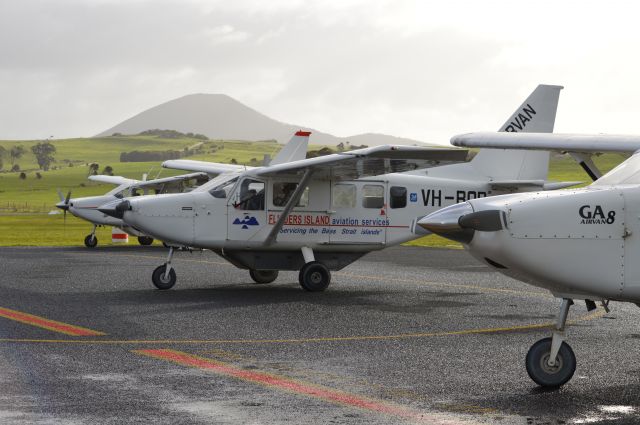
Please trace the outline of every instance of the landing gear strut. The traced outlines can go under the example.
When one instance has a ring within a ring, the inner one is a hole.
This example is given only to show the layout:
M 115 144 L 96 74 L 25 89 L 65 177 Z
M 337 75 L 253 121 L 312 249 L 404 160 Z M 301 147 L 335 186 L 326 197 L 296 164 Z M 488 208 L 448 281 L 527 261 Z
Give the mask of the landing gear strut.
M 572 349 L 568 344 L 563 341 L 565 337 L 564 332 L 569 309 L 573 303 L 572 299 L 564 298 L 560 307 L 555 330 L 551 338 L 545 338 L 535 343 L 530 349 L 526 357 L 526 368 L 529 375 L 534 382 L 543 387 L 558 387 L 569 381 L 572 377 L 576 368 L 576 359 Z
M 97 226 L 95 224 L 91 233 L 85 237 L 84 242 L 85 246 L 89 248 L 93 248 L 98 245 L 98 240 L 95 234 Z
M 257 284 L 267 284 L 271 283 L 277 279 L 279 273 L 278 270 L 257 270 L 251 269 L 249 273 L 253 281 Z
M 176 274 L 174 269 L 172 268 L 171 263 L 174 251 L 174 247 L 170 247 L 169 252 L 166 263 L 156 268 L 153 272 L 152 277 L 152 281 L 156 288 L 162 290 L 166 290 L 171 288 L 175 285 L 176 281 Z
M 331 279 L 331 274 L 328 268 L 322 263 L 315 261 L 315 258 L 312 249 L 307 247 L 303 247 L 302 252 L 305 260 L 305 264 L 299 272 L 299 283 L 304 289 L 310 292 L 315 292 L 324 291 L 329 286 Z

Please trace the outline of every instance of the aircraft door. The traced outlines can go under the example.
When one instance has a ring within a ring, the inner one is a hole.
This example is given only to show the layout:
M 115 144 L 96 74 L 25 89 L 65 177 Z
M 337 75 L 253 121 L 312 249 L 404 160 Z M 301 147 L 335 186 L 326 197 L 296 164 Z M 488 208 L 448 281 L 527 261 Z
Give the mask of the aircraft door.
M 330 242 L 334 243 L 379 244 L 385 243 L 387 227 L 389 223 L 387 215 L 386 194 L 386 183 L 379 181 L 346 181 L 332 183 L 331 194 L 332 209 L 331 222 L 332 232 L 330 236 Z
M 251 240 L 266 224 L 266 212 L 265 205 L 266 185 L 264 181 L 252 178 L 245 178 L 239 182 L 227 205 L 228 216 L 227 217 L 227 231 L 229 240 Z
M 624 264 L 624 286 L 623 292 L 625 296 L 634 297 L 640 301 L 640 260 L 640 226 L 640 189 L 624 189 L 624 223 L 625 229 L 623 266 Z

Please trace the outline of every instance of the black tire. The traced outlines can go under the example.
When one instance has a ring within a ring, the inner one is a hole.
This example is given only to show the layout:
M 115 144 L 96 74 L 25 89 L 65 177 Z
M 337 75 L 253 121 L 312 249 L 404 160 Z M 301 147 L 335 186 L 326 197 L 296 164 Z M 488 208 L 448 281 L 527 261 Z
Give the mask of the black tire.
M 310 292 L 315 292 L 324 291 L 329 286 L 331 279 L 331 275 L 329 269 L 324 264 L 314 261 L 304 265 L 299 274 L 299 282 L 304 289 Z
M 176 281 L 176 274 L 173 268 L 170 269 L 168 278 L 165 280 L 166 263 L 154 269 L 152 276 L 152 281 L 154 285 L 157 289 L 163 290 L 167 290 L 171 288 L 175 285 Z
M 267 284 L 271 283 L 277 279 L 279 272 L 278 270 L 255 270 L 251 269 L 249 272 L 252 279 L 256 284 Z
M 138 236 L 137 238 L 140 245 L 144 246 L 148 246 L 152 244 L 154 241 L 155 240 L 151 237 L 147 236 Z
M 556 361 L 556 366 L 550 367 L 547 363 L 551 349 L 552 338 L 548 337 L 540 340 L 531 347 L 526 357 L 526 369 L 531 379 L 539 385 L 543 387 L 558 387 L 568 382 L 572 377 L 576 368 L 576 359 L 572 349 L 569 345 L 563 342 L 560 348 Z
M 97 246 L 98 242 L 98 240 L 96 236 L 91 234 L 85 237 L 84 242 L 85 246 L 89 248 L 93 248 Z

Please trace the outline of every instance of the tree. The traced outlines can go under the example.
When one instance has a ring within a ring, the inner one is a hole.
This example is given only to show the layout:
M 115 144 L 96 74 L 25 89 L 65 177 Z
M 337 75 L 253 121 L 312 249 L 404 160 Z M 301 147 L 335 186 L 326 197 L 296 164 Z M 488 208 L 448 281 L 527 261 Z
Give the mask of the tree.
M 20 166 L 18 164 L 14 164 L 11 169 L 11 172 L 16 172 L 20 171 Z
M 113 168 L 111 166 L 107 165 L 108 166 L 105 166 L 102 172 L 102 174 L 113 176 Z
M 232 158 L 230 162 L 232 164 L 237 164 L 237 160 L 234 158 Z
M 0 169 L 2 169 L 4 164 L 3 163 L 4 156 L 6 155 L 6 150 L 4 147 L 0 146 Z
M 11 164 L 14 165 L 15 161 L 21 158 L 26 151 L 24 147 L 19 145 L 17 145 L 10 148 L 9 155 Z
M 97 175 L 98 173 L 99 168 L 99 164 L 94 162 L 89 164 L 89 175 Z
M 35 156 L 39 166 L 39 168 L 45 171 L 49 170 L 50 165 L 55 161 L 53 154 L 56 153 L 56 147 L 48 141 L 44 141 L 46 142 L 41 142 L 31 147 L 31 150 Z

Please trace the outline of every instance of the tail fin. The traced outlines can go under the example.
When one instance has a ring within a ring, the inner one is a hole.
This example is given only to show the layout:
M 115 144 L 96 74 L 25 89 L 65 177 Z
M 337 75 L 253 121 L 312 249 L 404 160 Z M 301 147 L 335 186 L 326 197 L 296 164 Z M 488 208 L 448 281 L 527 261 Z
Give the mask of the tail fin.
M 269 164 L 270 166 L 305 159 L 307 151 L 308 143 L 311 132 L 305 131 L 297 131 L 291 139 L 278 153 Z
M 518 150 L 481 149 L 471 162 L 473 166 L 477 171 L 494 179 L 543 180 L 547 179 L 549 160 L 549 152 L 541 152 Z M 551 85 L 539 85 L 498 131 L 552 133 L 554 126 L 560 91 L 564 87 Z

